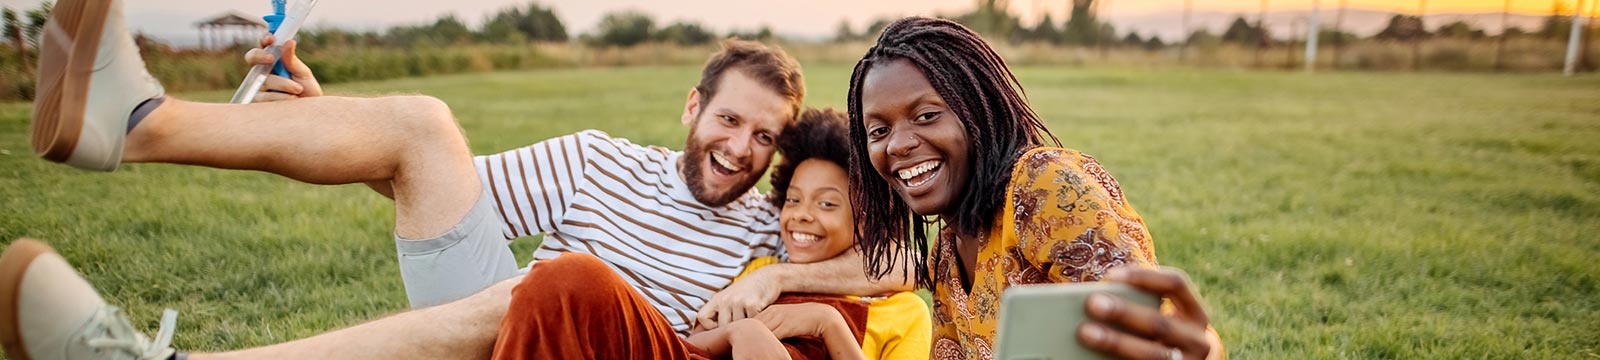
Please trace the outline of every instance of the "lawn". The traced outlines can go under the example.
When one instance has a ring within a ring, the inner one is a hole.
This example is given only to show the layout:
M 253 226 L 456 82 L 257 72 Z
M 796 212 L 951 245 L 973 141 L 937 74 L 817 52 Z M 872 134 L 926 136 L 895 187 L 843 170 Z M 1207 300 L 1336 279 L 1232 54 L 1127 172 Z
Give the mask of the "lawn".
M 1161 264 L 1187 269 L 1210 304 L 1210 314 L 1234 358 L 1572 358 L 1600 359 L 1600 79 L 1536 75 L 1254 72 L 1055 68 L 1019 68 L 1018 73 L 1038 111 L 1065 145 L 1095 155 L 1110 170 L 1151 227 Z M 134 164 L 109 174 L 86 173 L 32 157 L 28 142 L 29 103 L 0 104 L 0 243 L 25 236 L 48 241 L 151 333 L 164 306 L 180 310 L 178 348 L 214 351 L 299 338 L 402 310 L 405 303 L 391 238 L 392 205 L 361 186 L 311 186 L 262 173 Z M 499 151 L 591 127 L 641 143 L 680 148 L 686 131 L 677 121 L 686 92 L 698 79 L 697 67 L 641 67 L 474 74 L 332 86 L 335 94 L 424 93 L 450 103 L 478 153 Z M 810 105 L 843 106 L 849 67 L 816 65 L 807 69 Z M 514 246 L 524 260 L 537 240 L 521 239 Z M 227 93 L 179 94 L 184 98 L 221 100 Z

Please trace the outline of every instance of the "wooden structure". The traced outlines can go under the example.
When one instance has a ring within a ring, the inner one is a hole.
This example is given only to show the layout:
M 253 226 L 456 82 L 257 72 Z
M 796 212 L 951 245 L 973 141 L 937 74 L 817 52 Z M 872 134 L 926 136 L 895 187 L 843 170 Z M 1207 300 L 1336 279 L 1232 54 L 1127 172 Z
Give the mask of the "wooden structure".
M 230 11 L 195 24 L 199 31 L 200 49 L 221 49 L 242 43 L 253 47 L 259 38 L 267 32 L 267 25 L 261 18 L 243 15 L 235 11 Z

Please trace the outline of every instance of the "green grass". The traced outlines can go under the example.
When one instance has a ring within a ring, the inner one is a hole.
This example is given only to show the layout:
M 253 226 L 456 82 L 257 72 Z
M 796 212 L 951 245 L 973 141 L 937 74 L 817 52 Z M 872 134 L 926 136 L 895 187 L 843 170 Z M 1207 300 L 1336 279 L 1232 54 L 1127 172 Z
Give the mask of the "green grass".
M 1019 68 L 1033 103 L 1065 145 L 1096 155 L 1113 173 L 1151 227 L 1161 264 L 1186 268 L 1203 291 L 1218 329 L 1235 358 L 1600 358 L 1600 172 L 1600 78 L 1455 74 L 1315 74 L 1212 71 Z M 404 299 L 390 236 L 393 207 L 360 186 L 310 186 L 260 173 L 135 164 L 110 174 L 81 172 L 32 157 L 27 142 L 28 104 L 0 104 L 0 240 L 26 236 L 49 241 L 116 302 L 130 309 L 136 324 L 153 329 L 162 306 L 182 312 L 176 344 L 184 349 L 213 350 L 272 343 L 308 336 L 404 309 Z M 686 130 L 676 122 L 685 94 L 699 76 L 697 67 L 645 67 L 476 74 L 333 86 L 330 92 L 344 94 L 426 93 L 450 102 L 478 153 L 498 151 L 583 129 L 596 128 L 642 143 L 680 148 Z M 810 104 L 843 106 L 848 67 L 808 67 Z M 198 92 L 184 97 L 219 101 L 228 94 Z M 524 260 L 533 241 L 522 240 L 515 245 Z

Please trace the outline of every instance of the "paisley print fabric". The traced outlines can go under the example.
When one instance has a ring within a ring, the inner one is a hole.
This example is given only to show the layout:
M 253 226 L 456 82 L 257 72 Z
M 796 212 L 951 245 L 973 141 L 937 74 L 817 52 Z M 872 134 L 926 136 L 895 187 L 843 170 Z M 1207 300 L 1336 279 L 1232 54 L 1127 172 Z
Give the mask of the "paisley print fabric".
M 1124 265 L 1157 266 L 1154 248 L 1143 221 L 1126 200 L 1116 181 L 1091 157 L 1074 150 L 1059 148 L 1038 148 L 1025 153 L 1014 167 L 1005 204 L 994 226 L 982 239 L 959 239 L 949 231 L 942 231 L 929 258 L 936 277 L 933 293 L 934 340 L 933 359 L 990 359 L 996 334 L 1001 295 L 1006 288 L 1031 284 L 1099 281 L 1108 269 Z M 956 241 L 980 241 L 980 248 L 969 289 L 964 288 Z

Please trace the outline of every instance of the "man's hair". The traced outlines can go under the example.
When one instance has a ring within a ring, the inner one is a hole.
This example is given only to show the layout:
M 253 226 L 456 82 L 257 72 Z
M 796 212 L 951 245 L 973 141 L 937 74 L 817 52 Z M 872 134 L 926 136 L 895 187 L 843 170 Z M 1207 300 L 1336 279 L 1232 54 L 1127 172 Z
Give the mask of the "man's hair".
M 758 42 L 729 39 L 723 41 L 721 50 L 712 55 L 705 64 L 700 82 L 695 88 L 701 95 L 700 104 L 703 108 L 717 93 L 720 81 L 729 70 L 737 70 L 783 97 L 789 100 L 795 115 L 799 112 L 805 93 L 805 87 L 799 63 L 779 47 L 766 45 Z
M 862 88 L 867 72 L 875 65 L 902 60 L 908 61 L 923 72 L 933 88 L 961 121 L 969 144 L 970 176 L 962 194 L 950 206 L 952 216 L 942 217 L 943 222 L 959 234 L 984 234 L 993 224 L 996 213 L 1003 204 L 1013 165 L 1026 150 L 1045 144 L 1046 140 L 1060 144 L 1030 108 L 1020 85 L 1003 60 L 977 33 L 953 21 L 912 16 L 890 24 L 854 68 L 849 89 L 848 106 L 851 147 L 851 173 L 852 201 L 858 225 L 857 234 L 869 274 L 876 278 L 889 273 L 901 257 L 914 265 L 919 286 L 932 287 L 933 280 L 925 260 L 929 237 L 924 222 L 915 217 L 907 204 L 895 194 L 873 166 L 866 148 L 866 132 L 863 125 Z
M 819 109 L 815 108 L 807 108 L 798 116 L 797 120 L 786 125 L 777 144 L 783 160 L 775 166 L 771 175 L 772 192 L 768 200 L 777 207 L 782 208 L 787 197 L 787 190 L 800 163 L 810 159 L 826 160 L 845 169 L 849 168 L 850 144 L 847 135 L 847 115 L 832 108 Z

